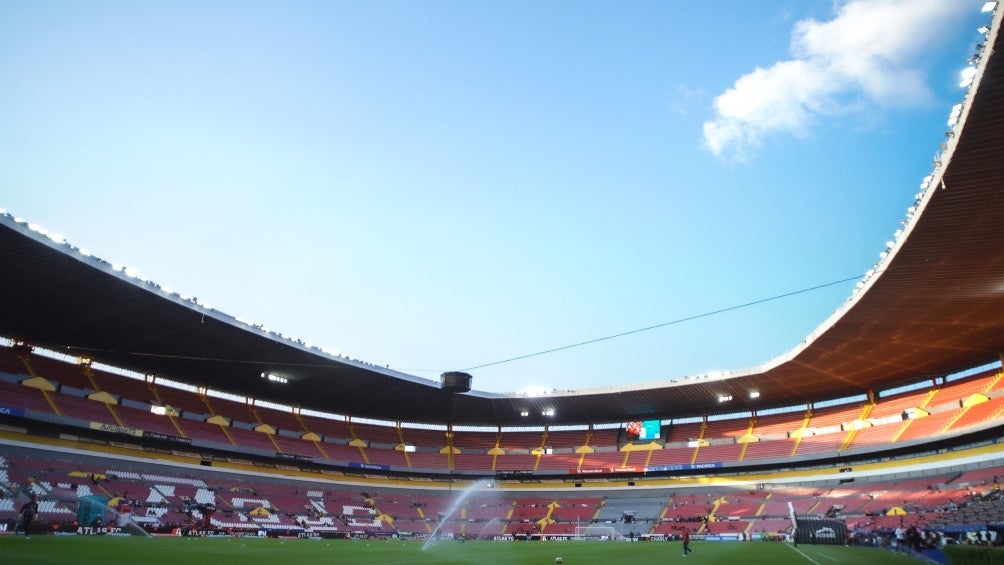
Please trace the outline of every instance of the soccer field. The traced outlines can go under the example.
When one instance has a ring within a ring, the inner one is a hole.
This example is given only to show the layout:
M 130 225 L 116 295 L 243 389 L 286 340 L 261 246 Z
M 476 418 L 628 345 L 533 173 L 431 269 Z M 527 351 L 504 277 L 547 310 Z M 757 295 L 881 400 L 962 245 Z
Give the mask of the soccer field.
M 311 540 L 165 538 L 123 538 L 34 536 L 29 540 L 13 536 L 5 536 L 0 539 L 0 562 L 5 565 L 22 564 L 161 564 L 193 563 L 214 565 L 289 564 L 339 563 L 385 565 L 438 564 L 531 564 L 550 565 L 560 555 L 566 565 L 629 563 L 633 565 L 662 564 L 671 562 L 740 565 L 780 565 L 784 564 L 829 565 L 888 565 L 921 563 L 915 559 L 883 550 L 856 547 L 800 545 L 797 549 L 788 544 L 773 542 L 725 543 L 692 542 L 693 555 L 683 558 L 680 542 L 467 542 L 441 542 L 424 550 L 419 541 Z

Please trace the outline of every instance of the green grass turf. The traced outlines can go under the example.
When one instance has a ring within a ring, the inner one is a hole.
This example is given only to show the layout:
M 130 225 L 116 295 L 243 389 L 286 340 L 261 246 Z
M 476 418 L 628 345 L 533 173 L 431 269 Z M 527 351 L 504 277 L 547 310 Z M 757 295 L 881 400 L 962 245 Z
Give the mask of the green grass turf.
M 566 565 L 630 563 L 636 565 L 676 563 L 687 564 L 772 565 L 917 565 L 921 561 L 884 550 L 854 547 L 801 545 L 796 549 L 788 544 L 773 542 L 722 543 L 692 542 L 693 555 L 683 559 L 680 542 L 469 542 L 465 544 L 443 541 L 423 551 L 421 541 L 314 540 L 159 538 L 134 538 L 33 536 L 30 540 L 9 535 L 0 537 L 0 563 L 6 565 L 85 564 L 108 565 L 120 564 L 296 565 L 344 563 L 381 565 L 454 564 L 494 565 L 499 564 L 553 564 L 555 556 L 562 556 Z

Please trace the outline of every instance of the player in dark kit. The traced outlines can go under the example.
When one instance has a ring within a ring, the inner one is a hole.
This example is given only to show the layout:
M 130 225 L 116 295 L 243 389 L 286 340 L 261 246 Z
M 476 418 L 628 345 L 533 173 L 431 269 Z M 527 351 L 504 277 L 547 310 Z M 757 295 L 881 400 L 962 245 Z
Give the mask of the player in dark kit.
M 682 534 L 683 552 L 683 557 L 687 557 L 689 554 L 693 553 L 689 546 L 690 540 L 690 536 L 689 529 L 685 527 Z
M 23 526 L 26 539 L 30 539 L 30 525 L 38 513 L 38 504 L 36 495 L 32 493 L 28 501 L 23 504 L 19 512 L 18 519 L 14 531 L 15 535 L 19 528 Z

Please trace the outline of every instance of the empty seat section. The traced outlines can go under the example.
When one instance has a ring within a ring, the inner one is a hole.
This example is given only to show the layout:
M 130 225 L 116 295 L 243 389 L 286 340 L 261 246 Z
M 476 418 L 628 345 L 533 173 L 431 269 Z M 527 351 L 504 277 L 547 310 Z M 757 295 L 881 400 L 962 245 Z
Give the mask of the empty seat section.
M 242 402 L 221 398 L 214 396 L 207 396 L 202 399 L 204 405 L 208 403 L 206 410 L 212 409 L 212 413 L 223 416 L 232 420 L 257 424 L 259 422 L 253 422 L 248 412 L 247 406 Z
M 440 449 L 446 445 L 446 430 L 431 429 L 402 427 L 401 432 L 406 444 L 418 447 Z M 487 449 L 487 447 L 481 446 L 481 450 Z M 454 434 L 454 444 L 456 447 L 455 438 L 456 434 Z
M 999 396 L 982 403 L 972 406 L 951 425 L 951 429 L 963 429 L 967 427 L 982 424 L 995 419 L 1004 411 L 1004 396 Z
M 276 453 L 276 447 L 269 438 L 268 434 L 236 427 L 231 427 L 227 430 L 238 446 L 246 448 L 256 449 Z
M 364 423 L 355 423 L 354 421 L 351 425 L 356 437 L 372 443 L 378 443 L 388 445 L 396 445 L 400 443 L 400 439 L 397 429 L 391 426 L 386 426 Z
M 498 432 L 477 431 L 460 431 L 454 430 L 454 435 L 451 443 L 456 447 L 462 450 L 479 450 L 484 451 L 495 447 L 498 434 Z M 439 441 L 441 445 L 445 445 L 445 439 L 442 434 Z M 445 434 L 445 431 L 440 433 Z
M 546 454 L 542 455 L 538 466 L 538 470 L 564 470 L 564 471 L 577 469 L 582 455 L 574 453 L 562 453 L 560 454 Z
M 941 433 L 954 417 L 959 409 L 952 409 L 937 413 L 933 413 L 928 416 L 910 420 L 905 423 L 906 427 L 902 434 L 898 437 L 897 441 L 906 441 L 925 438 Z
M 380 448 L 371 446 L 365 450 L 368 459 L 370 463 L 380 465 L 387 465 L 397 467 L 408 467 L 404 452 L 396 449 Z M 415 456 L 418 452 L 409 454 L 413 465 L 415 464 Z
M 5 346 L 0 346 L 0 371 L 8 374 L 26 376 L 28 375 L 27 370 L 14 348 Z
M 617 451 L 611 452 L 602 452 L 587 453 L 583 459 L 582 468 L 596 468 L 619 467 L 624 463 L 626 453 Z
M 155 393 L 152 389 L 150 395 L 159 399 L 159 401 L 181 411 L 196 414 L 208 414 L 208 408 L 206 405 L 196 393 L 183 390 L 163 385 L 154 384 Z
M 880 446 L 892 442 L 902 425 L 900 421 L 895 422 L 863 428 L 857 431 L 849 448 L 860 448 Z
M 233 445 L 220 425 L 198 420 L 182 417 L 177 419 L 178 423 L 185 431 L 187 437 L 194 440 L 198 440 L 225 445 Z
M 862 403 L 850 403 L 847 404 L 823 408 L 815 409 L 808 423 L 808 428 L 829 430 L 831 428 L 836 428 L 836 431 L 840 431 L 842 424 L 854 421 L 860 417 L 863 411 Z
M 0 394 L 3 398 L 3 404 L 7 406 L 17 407 L 38 412 L 50 414 L 54 413 L 52 406 L 45 397 L 42 391 L 34 388 L 0 380 Z
M 973 394 L 983 392 L 997 383 L 1000 369 L 992 369 L 972 376 L 957 380 L 944 384 L 936 397 L 933 405 L 947 401 L 964 399 Z
M 787 437 L 790 432 L 800 427 L 804 421 L 805 411 L 803 410 L 756 417 L 753 434 L 761 438 L 776 438 L 780 436 Z
M 156 400 L 146 381 L 92 368 L 91 373 L 100 389 L 120 397 L 124 399 L 128 399 L 140 402 L 150 402 Z
M 562 521 L 573 522 L 581 522 L 588 523 L 598 511 L 602 499 L 595 498 L 575 499 L 565 499 L 563 498 L 556 501 L 558 505 L 552 512 L 552 518 Z
M 347 441 L 352 439 L 352 435 L 343 419 L 326 418 L 304 415 L 300 415 L 309 430 L 322 436 L 326 439 L 339 439 Z
M 90 421 L 114 425 L 118 424 L 104 403 L 72 395 L 55 393 L 52 397 L 56 402 L 64 416 L 76 418 L 86 421 Z
M 341 461 L 354 462 L 364 462 L 363 458 L 358 447 L 348 445 L 344 440 L 331 441 L 326 437 L 321 446 L 330 459 Z
M 753 461 L 763 459 L 785 458 L 790 457 L 792 451 L 795 446 L 795 441 L 786 437 L 781 439 L 762 439 L 759 441 L 749 443 L 743 457 L 743 461 Z
M 606 428 L 604 429 L 594 429 L 589 440 L 589 445 L 594 447 L 617 446 L 621 434 L 621 430 L 618 428 Z
M 256 424 L 260 422 L 268 424 L 276 428 L 294 432 L 298 435 L 305 433 L 301 424 L 291 412 L 284 411 L 268 407 L 256 406 L 248 406 L 249 410 L 249 415 L 243 420 Z
M 528 431 L 505 431 L 502 435 L 501 443 L 500 447 L 507 449 L 526 449 L 531 450 L 543 446 L 543 431 L 536 432 Z
M 800 441 L 795 456 L 802 456 L 814 454 L 821 454 L 837 452 L 841 446 L 846 437 L 846 432 L 840 431 L 827 433 L 802 437 Z
M 664 465 L 687 464 L 691 463 L 695 449 L 691 447 L 667 446 L 663 449 L 653 451 L 649 460 L 649 465 Z
M 555 449 L 566 448 L 576 448 L 586 444 L 586 437 L 589 430 L 561 430 L 557 431 L 549 431 L 546 440 L 547 445 Z
M 314 442 L 298 438 L 287 437 L 281 434 L 277 434 L 272 437 L 278 444 L 283 453 L 298 455 L 310 458 L 323 458 L 324 456 Z
M 709 440 L 728 438 L 737 438 L 746 434 L 749 429 L 750 421 L 750 417 L 740 417 L 713 421 L 709 421 L 704 433 L 703 438 Z
M 496 458 L 495 469 L 497 471 L 508 470 L 512 471 L 519 470 L 533 470 L 537 461 L 537 456 L 533 455 L 513 454 L 507 454 L 505 455 L 500 455 Z
M 408 454 L 413 468 L 417 468 L 438 470 L 449 469 L 448 460 L 446 455 L 435 452 L 416 452 Z
M 58 383 L 80 389 L 91 390 L 93 388 L 79 366 L 75 364 L 50 358 L 42 355 L 32 354 L 29 358 L 29 362 L 36 375 Z
M 731 443 L 726 444 L 702 446 L 697 453 L 696 463 L 729 462 L 738 461 L 742 448 L 742 444 Z
M 494 458 L 494 456 L 485 454 L 465 454 L 460 454 L 454 455 L 454 468 L 458 470 L 468 470 L 491 471 Z
M 887 397 L 881 397 L 874 407 L 869 415 L 869 419 L 878 419 L 899 416 L 908 408 L 912 408 L 919 407 L 924 404 L 926 399 L 930 392 L 931 388 L 925 388 L 914 391 L 911 391 Z
M 116 406 L 114 409 L 124 425 L 148 431 L 155 432 L 171 436 L 180 436 L 181 434 L 168 417 L 163 415 L 158 415 L 151 412 L 126 406 Z

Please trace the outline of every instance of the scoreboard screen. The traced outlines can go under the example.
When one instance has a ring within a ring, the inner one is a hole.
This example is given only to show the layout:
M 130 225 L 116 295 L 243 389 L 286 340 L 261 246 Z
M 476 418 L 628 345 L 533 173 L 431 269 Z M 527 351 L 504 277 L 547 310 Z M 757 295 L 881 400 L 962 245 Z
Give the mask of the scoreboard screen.
M 648 420 L 644 421 L 638 421 L 627 423 L 626 430 L 630 436 L 636 436 L 640 440 L 652 440 L 661 438 L 661 420 Z

